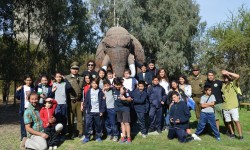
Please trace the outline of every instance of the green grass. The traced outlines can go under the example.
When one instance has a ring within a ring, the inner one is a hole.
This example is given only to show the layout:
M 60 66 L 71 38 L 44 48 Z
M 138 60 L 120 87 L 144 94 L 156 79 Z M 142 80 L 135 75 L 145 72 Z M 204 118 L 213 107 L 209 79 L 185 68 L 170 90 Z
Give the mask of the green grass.
M 180 143 L 176 140 L 167 140 L 167 133 L 163 131 L 163 134 L 159 135 L 151 135 L 144 139 L 139 135 L 135 136 L 135 137 L 130 145 L 126 144 L 122 144 L 116 143 L 112 141 L 105 141 L 98 143 L 95 141 L 91 141 L 86 144 L 82 144 L 79 138 L 72 140 L 67 140 L 57 149 L 65 150 L 69 150 L 86 149 L 90 150 L 103 149 L 123 150 L 137 149 L 135 150 L 168 149 L 176 149 L 174 150 L 183 149 L 189 150 L 193 149 L 220 150 L 249 149 L 250 149 L 250 139 L 249 141 L 250 135 L 250 113 L 243 108 L 240 112 L 240 119 L 243 130 L 244 140 L 240 141 L 236 139 L 230 139 L 225 135 L 221 133 L 221 141 L 217 142 L 213 136 L 207 135 L 201 135 L 202 141 L 193 141 L 184 144 Z M 7 150 L 12 150 L 19 149 L 19 143 L 20 145 L 19 137 L 19 133 L 20 133 L 18 124 L 11 124 L 7 125 L 0 125 L 0 149 Z M 191 124 L 195 120 L 194 113 L 192 112 Z M 192 129 L 193 133 L 196 129 Z

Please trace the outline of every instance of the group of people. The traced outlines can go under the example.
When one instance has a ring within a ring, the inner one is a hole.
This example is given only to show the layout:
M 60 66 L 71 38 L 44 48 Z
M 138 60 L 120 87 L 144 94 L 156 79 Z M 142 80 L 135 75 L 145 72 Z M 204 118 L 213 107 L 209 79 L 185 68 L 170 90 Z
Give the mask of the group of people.
M 66 137 L 75 138 L 77 137 L 82 138 L 82 144 L 89 142 L 93 134 L 96 141 L 101 142 L 105 134 L 107 140 L 111 140 L 122 143 L 132 143 L 131 131 L 137 122 L 139 126 L 141 135 L 144 139 L 151 133 L 161 134 L 163 130 L 168 130 L 168 139 L 178 138 L 179 142 L 187 142 L 193 140 L 201 140 L 199 136 L 205 128 L 207 123 L 210 125 L 214 133 L 216 139 L 220 141 L 219 123 L 219 119 L 225 119 L 225 124 L 228 129 L 229 137 L 236 138 L 233 126 L 234 121 L 239 135 L 238 138 L 243 139 L 242 132 L 239 120 L 238 103 L 237 97 L 239 87 L 238 80 L 240 75 L 224 70 L 221 71 L 224 81 L 215 80 L 215 73 L 208 70 L 207 77 L 200 74 L 198 66 L 192 67 L 192 75 L 188 78 L 184 75 L 179 76 L 176 80 L 168 81 L 167 72 L 163 69 L 157 70 L 153 61 L 147 63 L 136 65 L 142 70 L 135 77 L 131 76 L 131 70 L 125 69 L 123 73 L 123 77 L 116 77 L 112 70 L 101 69 L 96 73 L 94 61 L 88 61 L 87 65 L 88 69 L 79 75 L 79 62 L 73 62 L 70 66 L 70 75 L 64 76 L 58 72 L 55 74 L 54 79 L 50 81 L 46 75 L 42 75 L 36 85 L 32 84 L 32 77 L 27 75 L 24 79 L 24 85 L 17 88 L 16 94 L 17 98 L 21 100 L 20 106 L 21 124 L 21 148 L 40 149 L 57 149 L 59 142 L 63 142 Z M 192 133 L 189 125 L 190 111 L 194 108 L 198 124 L 196 132 Z M 187 105 L 191 102 L 195 102 L 195 106 Z

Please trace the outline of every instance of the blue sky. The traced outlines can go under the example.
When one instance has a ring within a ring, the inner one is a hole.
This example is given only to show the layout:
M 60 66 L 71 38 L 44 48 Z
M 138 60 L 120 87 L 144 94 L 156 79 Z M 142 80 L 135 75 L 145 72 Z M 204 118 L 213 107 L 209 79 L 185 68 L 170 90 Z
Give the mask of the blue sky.
M 207 27 L 210 27 L 226 20 L 227 20 L 228 17 L 230 13 L 228 12 L 237 12 L 238 8 L 242 6 L 242 4 L 245 4 L 246 8 L 250 9 L 250 0 L 196 0 L 196 1 L 200 6 L 200 11 L 201 21 L 206 21 L 207 23 Z

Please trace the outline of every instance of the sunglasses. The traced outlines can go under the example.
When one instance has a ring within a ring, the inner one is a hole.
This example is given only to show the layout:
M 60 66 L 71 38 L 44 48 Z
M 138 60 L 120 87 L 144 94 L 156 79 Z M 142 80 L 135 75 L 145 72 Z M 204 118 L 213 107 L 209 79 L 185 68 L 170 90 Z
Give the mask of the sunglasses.
M 94 64 L 88 64 L 88 66 L 94 66 Z

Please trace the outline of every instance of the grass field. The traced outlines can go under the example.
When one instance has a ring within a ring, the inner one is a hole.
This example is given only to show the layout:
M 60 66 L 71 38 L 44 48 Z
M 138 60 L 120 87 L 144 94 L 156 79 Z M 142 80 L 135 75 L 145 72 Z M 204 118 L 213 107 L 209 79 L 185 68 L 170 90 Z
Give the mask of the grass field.
M 175 140 L 167 140 L 167 132 L 164 132 L 160 135 L 150 135 L 144 140 L 139 134 L 135 136 L 131 145 L 126 144 L 122 144 L 116 143 L 112 141 L 105 141 L 98 143 L 95 141 L 91 141 L 86 144 L 82 144 L 79 138 L 72 140 L 67 140 L 57 149 L 66 150 L 72 150 L 83 149 L 96 150 L 100 149 L 107 150 L 113 149 L 114 150 L 133 150 L 149 150 L 153 149 L 157 150 L 166 149 L 172 149 L 176 150 L 181 149 L 192 150 L 190 149 L 223 150 L 231 150 L 238 149 L 236 150 L 245 149 L 250 149 L 250 112 L 243 108 L 240 112 L 240 119 L 243 130 L 244 140 L 240 141 L 236 139 L 232 139 L 228 138 L 225 134 L 221 133 L 221 141 L 217 142 L 213 137 L 207 134 L 201 136 L 202 141 L 192 141 L 188 143 L 182 144 Z M 0 150 L 15 150 L 19 149 L 20 140 L 18 139 L 20 138 L 18 110 L 18 106 L 15 107 L 11 106 L 6 107 L 0 106 Z M 195 121 L 194 113 L 192 112 L 191 124 Z M 192 130 L 194 132 L 195 130 L 195 126 Z

